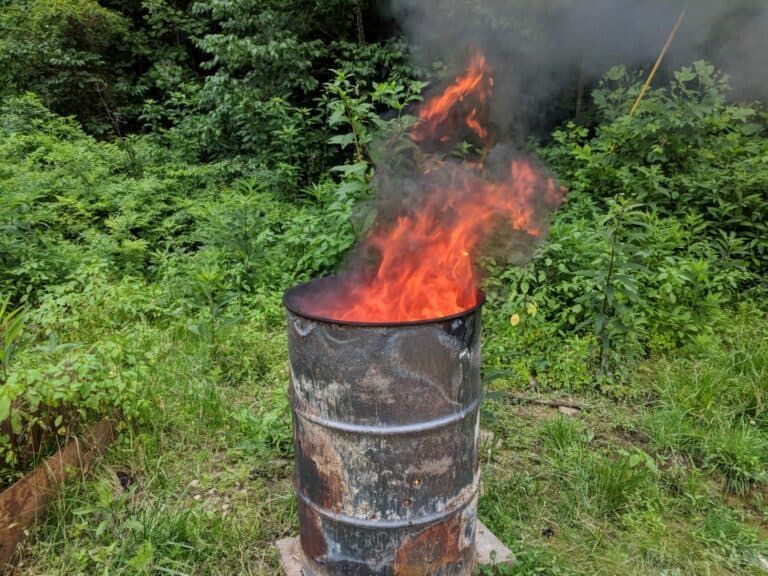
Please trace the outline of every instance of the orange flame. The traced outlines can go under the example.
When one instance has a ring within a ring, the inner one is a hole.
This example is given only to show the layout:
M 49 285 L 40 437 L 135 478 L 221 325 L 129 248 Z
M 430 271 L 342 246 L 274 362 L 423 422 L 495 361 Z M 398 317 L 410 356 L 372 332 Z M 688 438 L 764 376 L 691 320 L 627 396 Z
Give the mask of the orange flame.
M 383 323 L 415 321 L 450 316 L 477 305 L 480 281 L 474 264 L 485 245 L 499 228 L 534 239 L 545 234 L 548 215 L 564 200 L 564 190 L 532 162 L 516 159 L 511 162 L 501 179 L 493 180 L 481 175 L 487 168 L 481 163 L 439 163 L 430 167 L 421 178 L 423 188 L 418 204 L 400 215 L 391 225 L 374 229 L 363 243 L 364 252 L 378 254 L 377 267 L 370 276 L 355 275 L 344 279 L 343 286 L 331 299 L 321 297 L 315 305 L 324 316 L 344 321 Z M 471 58 L 468 70 L 441 94 L 423 104 L 418 113 L 421 122 L 412 129 L 412 139 L 418 143 L 433 143 L 449 141 L 465 126 L 488 146 L 489 129 L 482 124 L 481 119 L 492 93 L 493 83 L 484 56 L 477 54 Z
M 485 108 L 492 93 L 493 81 L 485 57 L 480 53 L 475 53 L 471 58 L 468 70 L 441 94 L 425 103 L 417 113 L 421 121 L 412 132 L 413 141 L 421 142 L 431 139 L 435 139 L 442 130 L 452 128 L 450 120 L 451 115 L 459 105 L 469 106 L 471 111 L 465 121 L 466 125 L 484 141 L 488 135 L 486 130 L 477 119 L 477 107 Z M 439 140 L 447 141 L 448 137 L 444 135 Z M 469 103 L 465 102 L 469 98 Z
M 488 135 L 488 131 L 483 127 L 477 119 L 477 109 L 473 109 L 466 122 L 469 127 L 483 140 L 487 139 Z

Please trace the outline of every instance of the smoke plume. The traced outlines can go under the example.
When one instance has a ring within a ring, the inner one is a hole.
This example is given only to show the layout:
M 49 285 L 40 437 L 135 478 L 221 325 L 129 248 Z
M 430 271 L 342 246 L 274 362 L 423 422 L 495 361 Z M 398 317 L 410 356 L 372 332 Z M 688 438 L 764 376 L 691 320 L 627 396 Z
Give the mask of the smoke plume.
M 749 99 L 765 97 L 768 86 L 768 1 L 762 0 L 535 0 L 391 0 L 390 8 L 408 37 L 417 63 L 427 66 L 441 60 L 450 71 L 457 64 L 451 59 L 462 56 L 462 48 L 473 46 L 484 52 L 496 69 L 496 94 L 506 98 L 506 106 L 496 106 L 494 119 L 497 124 L 526 128 L 552 113 L 553 99 L 573 90 L 574 99 L 579 84 L 594 82 L 612 66 L 621 64 L 650 69 L 681 10 L 687 9 L 686 18 L 673 43 L 665 63 L 667 69 L 707 58 L 731 76 L 734 97 Z

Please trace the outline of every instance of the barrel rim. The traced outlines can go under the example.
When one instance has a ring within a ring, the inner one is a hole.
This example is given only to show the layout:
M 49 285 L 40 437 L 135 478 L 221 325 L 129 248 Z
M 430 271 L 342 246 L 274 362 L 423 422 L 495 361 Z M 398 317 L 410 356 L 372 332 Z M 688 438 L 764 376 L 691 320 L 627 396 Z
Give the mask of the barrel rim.
M 315 279 L 296 285 L 285 292 L 282 299 L 283 304 L 288 311 L 303 318 L 330 324 L 358 327 L 401 327 L 438 324 L 471 316 L 480 310 L 485 302 L 485 294 L 478 288 L 477 295 L 477 303 L 472 307 L 457 313 L 447 316 L 411 321 L 391 321 L 379 322 L 342 320 L 306 312 L 299 308 L 298 295 L 312 286 L 321 283 L 328 283 L 339 279 L 338 276 L 315 278 Z

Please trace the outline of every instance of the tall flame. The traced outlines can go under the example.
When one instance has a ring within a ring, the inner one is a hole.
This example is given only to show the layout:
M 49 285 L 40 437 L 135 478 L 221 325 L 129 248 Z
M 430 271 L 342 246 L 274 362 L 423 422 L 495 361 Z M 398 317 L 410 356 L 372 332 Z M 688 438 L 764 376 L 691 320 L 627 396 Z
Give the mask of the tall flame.
M 532 162 L 516 158 L 510 161 L 498 179 L 489 178 L 488 167 L 481 163 L 438 162 L 419 177 L 420 197 L 415 205 L 403 210 L 392 223 L 374 228 L 362 245 L 362 252 L 377 255 L 377 267 L 368 274 L 358 273 L 344 278 L 341 287 L 330 295 L 321 295 L 309 306 L 316 313 L 336 320 L 374 323 L 415 321 L 450 316 L 477 305 L 480 279 L 474 263 L 498 228 L 533 240 L 545 234 L 548 216 L 564 199 L 564 190 Z M 440 94 L 424 103 L 418 111 L 419 122 L 412 130 L 411 139 L 422 146 L 444 143 L 460 137 L 466 129 L 488 149 L 491 145 L 489 128 L 483 124 L 493 89 L 493 80 L 483 54 L 474 54 L 466 72 Z

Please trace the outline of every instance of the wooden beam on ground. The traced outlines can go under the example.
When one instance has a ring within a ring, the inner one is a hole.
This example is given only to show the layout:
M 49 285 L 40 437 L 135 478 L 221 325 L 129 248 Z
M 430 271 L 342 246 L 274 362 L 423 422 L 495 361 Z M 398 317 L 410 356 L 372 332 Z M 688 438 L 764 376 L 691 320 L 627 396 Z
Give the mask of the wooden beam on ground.
M 72 473 L 82 469 L 86 471 L 97 454 L 101 452 L 114 436 L 114 426 L 111 421 L 103 420 L 97 424 L 81 439 L 76 438 L 40 465 L 33 471 L 0 494 L 0 571 L 4 569 L 12 560 L 18 545 L 24 538 L 26 528 L 45 514 L 47 506 L 59 485 L 67 479 Z

